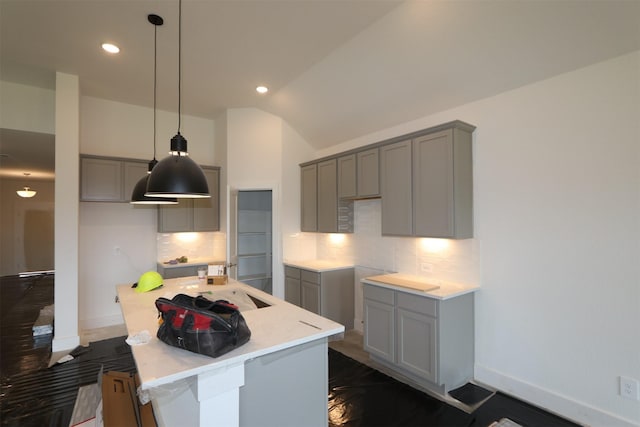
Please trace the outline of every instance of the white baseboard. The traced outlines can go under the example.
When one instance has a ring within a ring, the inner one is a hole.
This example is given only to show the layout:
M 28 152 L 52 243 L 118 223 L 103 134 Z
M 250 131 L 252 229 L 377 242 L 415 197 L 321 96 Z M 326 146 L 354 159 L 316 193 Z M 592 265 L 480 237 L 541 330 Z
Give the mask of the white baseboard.
M 78 335 L 74 336 L 60 337 L 54 336 L 52 343 L 52 352 L 64 351 L 73 349 L 80 344 L 80 339 Z
M 122 314 L 117 314 L 115 315 L 105 316 L 80 320 L 80 330 L 87 330 L 100 328 L 122 324 L 124 323 L 124 320 Z
M 483 366 L 476 364 L 474 377 L 475 381 L 496 389 L 563 417 L 586 426 L 633 427 L 640 427 L 638 423 L 607 412 L 571 398 L 539 387 Z

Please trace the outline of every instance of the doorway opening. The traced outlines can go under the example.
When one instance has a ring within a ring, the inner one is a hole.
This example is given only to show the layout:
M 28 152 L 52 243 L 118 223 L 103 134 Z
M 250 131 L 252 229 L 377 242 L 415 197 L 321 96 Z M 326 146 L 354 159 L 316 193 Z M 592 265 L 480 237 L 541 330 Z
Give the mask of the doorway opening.
M 273 284 L 272 249 L 273 245 L 272 228 L 272 217 L 273 211 L 271 190 L 240 190 L 237 197 L 236 226 L 236 233 L 235 240 L 237 244 L 237 280 L 273 295 Z

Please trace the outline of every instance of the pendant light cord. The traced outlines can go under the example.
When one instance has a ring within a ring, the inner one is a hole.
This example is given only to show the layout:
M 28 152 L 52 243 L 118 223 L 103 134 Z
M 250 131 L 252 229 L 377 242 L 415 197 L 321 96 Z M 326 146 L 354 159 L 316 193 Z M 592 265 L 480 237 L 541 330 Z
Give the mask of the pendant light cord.
M 179 32 L 178 41 L 179 39 L 178 54 L 179 58 L 178 65 L 178 134 L 180 134 L 181 124 L 181 20 L 182 22 L 181 15 L 182 17 L 181 9 L 182 11 L 181 4 L 182 0 L 179 0 Z
M 153 88 L 154 92 L 153 99 L 153 145 L 154 149 L 153 154 L 153 160 L 156 161 L 156 103 L 157 81 L 157 25 L 154 25 L 154 81 Z

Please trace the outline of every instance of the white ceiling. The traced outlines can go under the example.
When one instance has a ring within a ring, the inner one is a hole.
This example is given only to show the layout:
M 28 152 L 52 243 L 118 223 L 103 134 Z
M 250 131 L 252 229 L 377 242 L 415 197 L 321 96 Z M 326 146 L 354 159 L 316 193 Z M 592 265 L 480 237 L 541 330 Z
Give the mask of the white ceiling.
M 572 1 L 489 0 L 476 1 L 293 0 L 184 0 L 182 7 L 182 112 L 213 119 L 225 108 L 256 107 L 281 116 L 315 147 L 320 149 L 391 126 L 640 49 L 640 0 Z M 52 87 L 56 70 L 80 76 L 81 94 L 152 107 L 153 91 L 153 26 L 146 20 L 149 13 L 162 15 L 166 23 L 158 29 L 158 109 L 177 111 L 178 0 L 0 0 L 1 71 L 3 80 Z M 121 47 L 121 54 L 111 57 L 99 49 L 103 41 L 113 41 Z M 260 83 L 272 88 L 268 95 L 258 96 L 253 89 Z

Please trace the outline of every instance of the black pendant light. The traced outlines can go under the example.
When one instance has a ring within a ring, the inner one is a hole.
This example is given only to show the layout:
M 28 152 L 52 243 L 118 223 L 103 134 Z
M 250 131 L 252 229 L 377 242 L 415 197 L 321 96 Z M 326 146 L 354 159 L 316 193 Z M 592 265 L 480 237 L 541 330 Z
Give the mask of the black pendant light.
M 153 125 L 153 144 L 154 148 L 153 159 L 149 162 L 147 174 L 138 181 L 133 190 L 130 203 L 133 204 L 151 204 L 155 205 L 164 204 L 177 204 L 178 202 L 176 198 L 155 197 L 148 197 L 145 195 L 150 174 L 154 167 L 158 162 L 155 157 L 156 155 L 156 94 L 157 76 L 157 27 L 163 24 L 163 19 L 159 16 L 151 13 L 148 17 L 148 21 L 154 25 L 154 103 L 153 110 L 154 114 Z
M 202 198 L 210 197 L 208 186 L 204 173 L 198 164 L 193 161 L 188 155 L 187 148 L 187 140 L 180 134 L 181 116 L 181 0 L 179 0 L 179 44 L 178 53 L 179 57 L 178 66 L 178 126 L 177 133 L 171 140 L 170 149 L 170 155 L 159 162 L 154 168 L 148 179 L 146 197 Z

